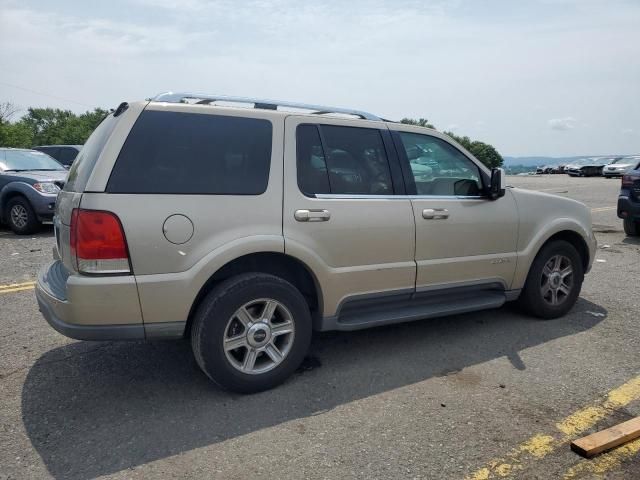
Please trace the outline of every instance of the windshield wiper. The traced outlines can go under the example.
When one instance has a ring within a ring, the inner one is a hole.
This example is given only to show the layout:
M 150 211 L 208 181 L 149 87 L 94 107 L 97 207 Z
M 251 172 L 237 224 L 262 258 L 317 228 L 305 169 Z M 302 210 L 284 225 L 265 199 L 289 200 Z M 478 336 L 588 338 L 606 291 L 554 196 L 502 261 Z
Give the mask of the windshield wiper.
M 26 171 L 23 169 L 7 169 L 3 170 L 3 172 L 17 172 Z
M 38 169 L 30 169 L 27 171 L 58 171 L 61 169 L 51 169 L 42 168 Z

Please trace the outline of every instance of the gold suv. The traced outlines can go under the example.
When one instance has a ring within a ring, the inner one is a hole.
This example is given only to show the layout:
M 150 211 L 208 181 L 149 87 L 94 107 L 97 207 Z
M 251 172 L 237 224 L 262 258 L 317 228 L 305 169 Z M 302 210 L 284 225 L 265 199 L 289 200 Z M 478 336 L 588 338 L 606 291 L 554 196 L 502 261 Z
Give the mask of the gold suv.
M 365 112 L 312 105 L 184 93 L 166 93 L 149 101 L 121 104 L 94 132 L 76 159 L 57 201 L 55 218 L 56 258 L 40 271 L 36 293 L 42 313 L 53 328 L 70 337 L 88 340 L 190 338 L 196 360 L 213 382 L 240 393 L 264 390 L 284 381 L 302 362 L 313 331 L 352 330 L 498 307 L 517 299 L 526 311 L 542 319 L 562 316 L 573 307 L 594 257 L 595 245 L 589 210 L 579 202 L 547 194 L 505 187 L 502 169 L 489 170 L 452 139 L 434 130 L 387 121 Z

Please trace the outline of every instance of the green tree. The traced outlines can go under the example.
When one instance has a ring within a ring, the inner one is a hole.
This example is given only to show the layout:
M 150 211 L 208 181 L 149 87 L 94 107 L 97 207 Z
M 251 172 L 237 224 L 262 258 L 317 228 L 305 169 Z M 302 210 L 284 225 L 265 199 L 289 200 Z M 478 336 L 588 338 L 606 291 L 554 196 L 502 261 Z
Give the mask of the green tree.
M 0 146 L 24 147 L 28 148 L 36 145 L 59 144 L 84 144 L 87 139 L 92 132 L 109 112 L 104 109 L 98 108 L 78 115 L 68 110 L 45 108 L 29 108 L 24 116 L 16 122 L 10 122 L 12 115 L 3 115 L 3 112 L 11 112 L 12 108 L 5 108 L 5 104 L 0 104 Z
M 486 166 L 489 168 L 499 167 L 503 165 L 503 158 L 492 145 L 477 140 L 473 141 L 467 136 L 458 136 L 451 132 L 443 132 L 455 140 L 471 153 Z
M 436 128 L 430 123 L 428 121 L 426 118 L 421 118 L 417 120 L 404 117 L 400 122 L 404 124 L 413 125 L 434 129 Z
M 30 146 L 31 142 L 31 134 L 29 130 L 22 125 L 11 123 L 12 118 L 21 110 L 18 107 L 10 102 L 2 102 L 0 105 L 0 146 L 19 147 Z
M 19 148 L 28 148 L 32 146 L 32 133 L 30 129 L 23 124 L 19 123 L 12 123 L 0 121 L 0 146 Z

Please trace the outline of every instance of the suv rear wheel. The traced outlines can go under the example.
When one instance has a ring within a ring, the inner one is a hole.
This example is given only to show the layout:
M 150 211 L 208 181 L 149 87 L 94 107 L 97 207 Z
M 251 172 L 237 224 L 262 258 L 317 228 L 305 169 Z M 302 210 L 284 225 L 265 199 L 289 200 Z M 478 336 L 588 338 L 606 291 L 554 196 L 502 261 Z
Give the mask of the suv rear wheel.
M 242 393 L 250 393 L 269 389 L 281 383 L 295 371 L 302 361 L 309 347 L 312 329 L 309 308 L 302 294 L 292 285 L 279 277 L 258 273 L 251 273 L 236 276 L 226 280 L 216 287 L 203 299 L 196 312 L 191 332 L 192 349 L 197 362 L 204 372 L 217 384 L 223 388 Z
M 558 240 L 549 243 L 542 248 L 536 257 L 531 267 L 523 290 L 519 299 L 519 303 L 527 313 L 543 319 L 557 318 L 566 314 L 574 305 L 579 295 L 584 277 L 584 270 L 580 256 L 575 247 L 566 241 Z
M 623 222 L 624 231 L 626 235 L 631 236 L 639 236 L 640 234 L 640 221 L 636 221 L 629 219 L 624 219 Z
M 6 209 L 5 218 L 12 231 L 18 235 L 26 235 L 34 233 L 39 229 L 40 223 L 33 209 L 30 204 L 26 199 L 20 197 L 16 197 L 8 201 Z

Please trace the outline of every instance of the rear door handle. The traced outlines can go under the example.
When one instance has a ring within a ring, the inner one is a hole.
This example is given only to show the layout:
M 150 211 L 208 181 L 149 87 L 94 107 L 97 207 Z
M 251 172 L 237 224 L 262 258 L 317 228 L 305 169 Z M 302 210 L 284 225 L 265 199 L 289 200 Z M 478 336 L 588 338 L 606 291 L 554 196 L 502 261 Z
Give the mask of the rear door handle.
M 295 211 L 294 216 L 295 219 L 300 222 L 319 222 L 328 221 L 330 218 L 330 213 L 328 210 L 320 209 L 300 209 Z
M 447 219 L 449 216 L 449 210 L 442 208 L 437 208 L 433 209 L 425 209 L 421 212 L 424 219 Z

